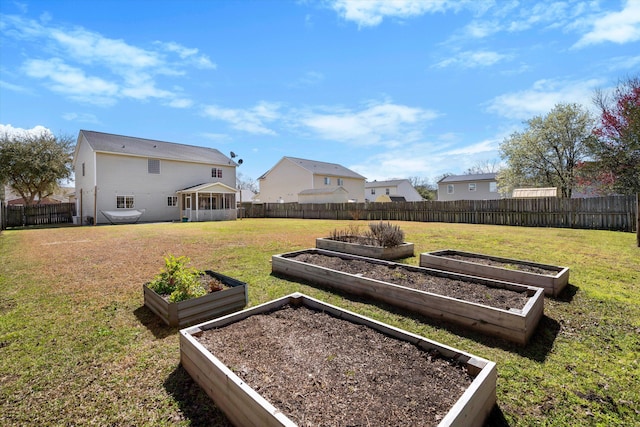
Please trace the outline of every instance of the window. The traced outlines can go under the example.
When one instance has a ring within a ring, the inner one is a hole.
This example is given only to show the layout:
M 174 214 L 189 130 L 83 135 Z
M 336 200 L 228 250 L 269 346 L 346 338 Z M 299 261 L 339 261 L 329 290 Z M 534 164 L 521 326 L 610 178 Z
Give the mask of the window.
M 324 184 L 326 185 L 330 185 L 331 183 L 331 178 L 329 177 L 325 177 L 324 180 Z
M 492 192 L 497 192 L 497 182 L 490 182 L 489 185 L 489 191 Z
M 390 189 L 388 188 L 385 189 L 385 194 L 388 195 L 390 195 Z
M 342 178 L 338 178 L 337 181 L 338 186 L 343 186 L 344 184 L 344 182 Z
M 85 176 L 85 164 L 83 161 L 82 166 L 82 176 Z
M 448 184 L 447 187 L 447 193 L 450 194 L 454 194 L 454 185 L 452 184 Z
M 148 173 L 151 174 L 160 174 L 160 160 L 158 159 L 148 159 Z
M 177 206 L 177 196 L 168 196 L 167 201 L 167 206 L 172 207 Z
M 371 188 L 371 194 L 374 195 L 376 194 L 376 192 L 375 188 Z
M 116 196 L 116 205 L 117 209 L 130 209 L 134 208 L 134 196 L 130 195 L 126 196 Z
M 468 186 L 469 191 L 471 192 L 475 192 L 476 190 L 476 183 L 469 183 Z
M 222 178 L 222 169 L 216 168 L 212 168 L 211 171 L 211 177 L 214 178 Z

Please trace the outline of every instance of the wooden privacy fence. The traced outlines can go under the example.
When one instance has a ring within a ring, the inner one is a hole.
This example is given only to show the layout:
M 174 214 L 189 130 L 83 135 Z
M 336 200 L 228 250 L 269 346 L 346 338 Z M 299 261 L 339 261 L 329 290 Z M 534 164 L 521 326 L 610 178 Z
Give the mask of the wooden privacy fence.
M 348 220 L 355 219 L 370 221 L 379 220 L 484 224 L 519 226 L 577 228 L 611 230 L 634 232 L 637 226 L 638 205 L 635 194 L 631 196 L 613 196 L 578 199 L 548 198 L 521 199 L 478 200 L 370 203 L 299 204 L 295 203 L 243 203 L 243 215 L 248 218 L 287 218 Z
M 2 211 L 3 228 L 32 225 L 44 225 L 51 224 L 72 223 L 75 212 L 75 203 L 61 203 L 59 204 L 36 205 L 30 206 L 17 206 L 7 205 L 2 207 Z

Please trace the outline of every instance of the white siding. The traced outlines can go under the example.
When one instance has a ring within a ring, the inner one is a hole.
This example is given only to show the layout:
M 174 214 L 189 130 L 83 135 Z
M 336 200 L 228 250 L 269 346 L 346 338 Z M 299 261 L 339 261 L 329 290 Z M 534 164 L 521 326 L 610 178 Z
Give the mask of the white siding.
M 501 198 L 499 193 L 490 191 L 490 181 L 464 181 L 462 182 L 444 182 L 438 184 L 438 201 L 469 200 L 484 200 L 499 199 Z M 476 183 L 476 191 L 469 191 L 469 183 Z M 454 191 L 452 195 L 448 193 L 447 188 L 450 184 L 454 186 Z
M 169 207 L 167 201 L 169 196 L 175 196 L 177 190 L 204 183 L 213 182 L 221 182 L 235 189 L 235 168 L 231 166 L 200 164 L 160 159 L 160 174 L 148 173 L 148 157 L 134 157 L 102 153 L 97 153 L 97 160 L 98 204 L 99 210 L 116 210 L 116 197 L 120 195 L 133 195 L 135 199 L 135 208 L 146 210 L 141 220 L 148 221 L 159 221 L 178 220 L 180 216 L 178 206 Z M 213 167 L 223 170 L 222 178 L 211 178 L 211 171 Z M 107 221 L 103 215 L 98 212 L 98 223 L 103 223 Z
M 83 222 L 88 217 L 94 217 L 94 203 L 95 187 L 96 183 L 95 179 L 96 171 L 94 160 L 96 156 L 82 136 L 78 144 L 74 167 L 77 215 L 83 217 Z M 84 176 L 83 173 L 83 163 L 84 165 Z
M 259 195 L 257 196 L 261 202 L 267 203 L 290 202 L 298 202 L 298 193 L 304 190 L 313 188 L 313 174 L 286 159 L 283 159 L 259 181 Z

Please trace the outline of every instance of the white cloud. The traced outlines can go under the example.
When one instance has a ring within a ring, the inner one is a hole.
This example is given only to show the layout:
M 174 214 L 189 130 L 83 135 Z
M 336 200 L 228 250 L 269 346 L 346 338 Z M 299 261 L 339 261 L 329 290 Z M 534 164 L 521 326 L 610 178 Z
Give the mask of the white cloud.
M 52 136 L 53 134 L 49 129 L 43 126 L 39 125 L 32 127 L 34 128 L 28 129 L 18 128 L 14 127 L 10 124 L 5 125 L 0 123 L 0 136 L 6 136 L 10 138 L 17 137 L 25 137 L 34 136 L 36 137 L 44 135 L 48 136 Z
M 87 76 L 82 69 L 72 67 L 64 63 L 59 59 L 53 59 L 49 60 L 27 60 L 23 67 L 26 74 L 31 77 L 44 79 L 45 78 L 49 80 L 48 87 L 53 91 L 64 94 L 73 99 L 98 105 L 110 105 L 114 103 L 118 92 L 118 85 L 100 78 L 96 77 Z
M 443 155 L 451 156 L 456 155 L 474 156 L 483 153 L 488 153 L 497 151 L 499 147 L 501 140 L 495 139 L 490 139 L 466 146 L 454 148 L 446 151 Z
M 110 39 L 98 34 L 82 29 L 77 29 L 69 32 L 58 29 L 51 29 L 49 36 L 58 43 L 58 47 L 63 49 L 74 59 L 83 63 L 100 63 L 112 67 L 124 66 L 128 68 L 141 69 L 161 66 L 162 62 L 158 54 L 128 44 L 121 40 Z
M 202 69 L 216 69 L 217 65 L 210 60 L 206 55 L 198 55 L 199 51 L 197 48 L 188 48 L 175 42 L 170 42 L 166 43 L 157 41 L 156 44 L 171 52 L 176 53 L 182 60 L 188 60 L 190 64 Z
M 434 140 L 425 140 L 393 148 L 362 159 L 359 163 L 348 167 L 367 177 L 368 181 L 377 180 L 385 180 L 395 178 L 405 178 L 416 176 L 430 180 L 434 180 L 445 173 L 452 173 L 459 174 L 483 161 L 489 162 L 499 157 L 499 145 L 503 138 L 502 134 L 495 137 L 465 146 L 461 136 L 448 133 L 440 135 Z
M 32 78 L 44 80 L 46 87 L 73 100 L 101 105 L 112 105 L 122 98 L 130 98 L 143 101 L 152 98 L 169 100 L 165 105 L 176 108 L 185 108 L 191 105 L 191 101 L 170 90 L 161 88 L 156 76 L 184 76 L 189 67 L 200 69 L 215 69 L 216 65 L 205 55 L 200 54 L 198 49 L 186 47 L 174 42 L 154 42 L 152 50 L 132 45 L 121 39 L 113 39 L 80 27 L 70 29 L 52 26 L 16 16 L 3 16 L 1 27 L 4 35 L 20 40 L 32 42 L 49 55 L 51 59 L 42 59 L 42 53 L 37 60 L 28 58 L 24 61 L 22 68 L 26 75 Z
M 396 0 L 392 1 L 386 0 L 333 0 L 331 3 L 333 9 L 345 20 L 356 22 L 359 27 L 377 26 L 382 22 L 385 17 L 399 18 L 404 19 L 422 15 L 428 13 L 443 12 L 449 9 L 458 10 L 464 2 L 456 0 Z
M 592 29 L 579 40 L 573 47 L 579 48 L 594 44 L 606 42 L 611 42 L 619 44 L 634 42 L 640 40 L 640 1 L 636 0 L 627 0 L 626 4 L 623 10 L 618 12 L 610 12 L 594 20 L 592 24 Z
M 435 111 L 416 108 L 386 102 L 384 103 L 374 103 L 359 111 L 340 109 L 327 113 L 323 112 L 319 113 L 311 111 L 302 112 L 297 119 L 299 123 L 323 139 L 353 143 L 360 145 L 383 145 L 392 146 L 401 144 L 419 137 L 422 129 L 428 122 L 439 116 Z
M 594 91 L 603 82 L 595 79 L 590 80 L 576 81 L 546 80 L 539 80 L 529 89 L 500 95 L 489 102 L 487 110 L 501 116 L 513 119 L 527 120 L 537 115 L 543 115 L 549 112 L 557 103 L 577 103 L 589 109 Z
M 193 106 L 193 102 L 191 99 L 181 98 L 175 98 L 177 99 L 173 99 L 166 104 L 167 105 L 174 108 L 178 108 L 182 109 L 185 108 L 189 108 Z
M 280 118 L 279 105 L 275 103 L 270 103 L 262 101 L 252 108 L 248 109 L 237 109 L 225 108 L 215 105 L 205 106 L 203 110 L 204 115 L 212 119 L 224 121 L 230 124 L 234 129 L 254 134 L 271 135 L 276 135 L 275 131 L 267 127 L 266 124 Z
M 100 122 L 94 114 L 86 113 L 80 113 L 71 112 L 62 114 L 63 119 L 68 121 L 81 122 L 95 124 L 99 124 Z
M 295 88 L 314 86 L 320 83 L 324 80 L 324 76 L 322 73 L 314 71 L 309 71 L 288 86 Z
M 23 92 L 25 93 L 30 91 L 29 89 L 23 86 L 17 85 L 1 80 L 0 81 L 0 88 L 7 90 L 10 90 L 16 92 Z
M 441 61 L 434 66 L 442 69 L 449 66 L 457 66 L 465 68 L 473 68 L 490 66 L 510 57 L 509 56 L 490 51 L 467 51 L 459 53 L 453 57 Z

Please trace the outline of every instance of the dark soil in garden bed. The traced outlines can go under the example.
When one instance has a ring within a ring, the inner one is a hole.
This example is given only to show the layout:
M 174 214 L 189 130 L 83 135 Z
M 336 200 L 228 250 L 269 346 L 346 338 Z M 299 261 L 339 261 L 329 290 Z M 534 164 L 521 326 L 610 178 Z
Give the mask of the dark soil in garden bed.
M 481 284 L 448 278 L 435 276 L 407 269 L 400 266 L 393 267 L 364 261 L 310 253 L 303 253 L 290 258 L 298 261 L 352 274 L 359 274 L 364 277 L 437 294 L 507 310 L 511 308 L 520 309 L 524 308 L 529 298 L 526 292 L 519 292 L 507 289 L 490 287 Z
M 465 261 L 483 265 L 506 268 L 506 269 L 515 270 L 536 274 L 553 276 L 557 274 L 559 270 L 555 269 L 549 269 L 517 262 L 518 261 L 510 262 L 504 262 L 485 258 L 459 254 L 447 254 L 445 255 L 437 255 L 443 257 L 461 261 Z
M 472 379 L 463 365 L 443 358 L 436 352 L 427 352 L 410 343 L 389 337 L 370 328 L 352 323 L 309 308 L 288 306 L 268 314 L 254 315 L 236 323 L 217 329 L 207 330 L 197 339 L 245 382 L 299 426 L 376 426 L 391 425 L 422 426 L 437 425 L 471 383 Z

